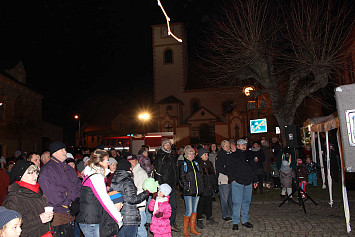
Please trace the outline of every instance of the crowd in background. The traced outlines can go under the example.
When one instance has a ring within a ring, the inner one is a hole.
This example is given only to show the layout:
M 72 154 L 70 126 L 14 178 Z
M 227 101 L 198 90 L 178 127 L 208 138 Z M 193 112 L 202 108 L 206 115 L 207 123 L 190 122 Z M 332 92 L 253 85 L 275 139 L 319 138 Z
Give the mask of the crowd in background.
M 281 195 L 282 200 L 292 192 L 292 185 L 295 179 L 295 174 L 300 174 L 299 184 L 304 191 L 308 183 L 313 187 L 317 187 L 317 173 L 320 166 L 311 160 L 309 153 L 305 153 L 304 159 L 297 159 L 291 149 L 283 149 L 277 138 L 250 142 L 246 137 L 236 140 L 223 140 L 220 145 L 215 143 L 209 144 L 188 145 L 183 147 L 176 147 L 166 138 L 154 153 L 144 144 L 136 154 L 110 148 L 107 152 L 101 144 L 94 151 L 84 147 L 78 152 L 67 148 L 65 144 L 59 141 L 51 143 L 48 150 L 40 154 L 36 152 L 22 153 L 18 149 L 11 158 L 0 158 L 0 212 L 10 215 L 5 223 L 0 217 L 0 236 L 20 236 L 6 234 L 6 225 L 15 225 L 17 232 L 24 236 L 147 236 L 147 231 L 151 231 L 156 236 L 171 236 L 171 231 L 180 232 L 181 230 L 176 222 L 177 208 L 184 208 L 177 206 L 177 195 L 181 194 L 184 200 L 185 208 L 182 226 L 183 236 L 198 235 L 202 234 L 196 229 L 204 229 L 219 222 L 213 215 L 212 203 L 218 194 L 221 203 L 222 221 L 233 221 L 233 230 L 238 230 L 240 224 L 248 228 L 254 227 L 249 220 L 249 209 L 252 193 L 262 195 L 265 188 L 282 188 Z M 160 184 L 160 189 L 151 194 L 144 186 L 144 182 L 151 177 Z

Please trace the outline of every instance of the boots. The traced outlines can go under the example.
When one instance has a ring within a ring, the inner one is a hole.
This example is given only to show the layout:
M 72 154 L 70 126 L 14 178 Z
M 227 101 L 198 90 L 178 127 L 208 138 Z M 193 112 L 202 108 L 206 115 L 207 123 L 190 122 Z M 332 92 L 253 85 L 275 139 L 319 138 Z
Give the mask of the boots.
M 207 225 L 212 225 L 217 224 L 219 223 L 215 221 L 212 215 L 210 218 L 207 218 Z
M 197 222 L 197 227 L 200 229 L 204 229 L 205 227 L 203 223 L 203 220 L 202 219 L 198 219 Z
M 193 234 L 197 235 L 201 235 L 202 233 L 197 231 L 195 227 L 196 227 L 196 225 L 197 213 L 192 213 L 190 217 L 190 233 Z
M 183 216 L 183 233 L 184 237 L 190 237 L 189 232 L 189 225 L 190 217 L 186 216 Z

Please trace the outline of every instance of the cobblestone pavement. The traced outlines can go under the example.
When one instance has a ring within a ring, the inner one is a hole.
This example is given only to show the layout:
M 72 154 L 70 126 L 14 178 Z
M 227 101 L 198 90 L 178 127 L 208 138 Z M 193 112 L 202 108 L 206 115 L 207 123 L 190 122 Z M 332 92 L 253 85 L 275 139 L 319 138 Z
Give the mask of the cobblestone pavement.
M 207 226 L 204 230 L 196 229 L 203 233 L 201 236 L 214 236 L 218 237 L 239 236 L 275 236 L 279 237 L 284 236 L 355 236 L 355 224 L 354 217 L 351 223 L 353 230 L 349 235 L 346 230 L 344 210 L 342 202 L 335 202 L 332 207 L 325 201 L 316 201 L 318 205 L 313 204 L 309 199 L 305 203 L 307 214 L 305 214 L 301 205 L 290 203 L 286 203 L 279 208 L 280 202 L 271 201 L 259 202 L 252 202 L 250 209 L 250 222 L 255 226 L 250 229 L 243 226 L 239 225 L 239 231 L 232 231 L 232 223 L 223 221 L 221 217 L 221 211 L 219 201 L 213 202 L 213 215 L 219 223 L 213 226 Z M 185 210 L 183 200 L 180 195 L 178 198 L 177 224 L 182 230 L 182 220 Z M 351 217 L 355 215 L 355 202 L 349 202 Z M 176 237 L 183 236 L 182 232 L 173 232 L 171 236 Z M 150 232 L 148 236 L 153 236 Z

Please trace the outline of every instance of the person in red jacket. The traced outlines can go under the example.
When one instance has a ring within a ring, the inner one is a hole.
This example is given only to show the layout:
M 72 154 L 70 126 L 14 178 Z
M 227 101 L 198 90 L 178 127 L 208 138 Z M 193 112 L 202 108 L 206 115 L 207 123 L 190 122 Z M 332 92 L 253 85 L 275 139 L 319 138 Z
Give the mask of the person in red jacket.
M 9 176 L 6 171 L 5 166 L 6 162 L 5 158 L 2 157 L 0 160 L 1 167 L 0 168 L 0 206 L 1 206 L 4 199 L 7 194 L 7 189 L 10 184 Z

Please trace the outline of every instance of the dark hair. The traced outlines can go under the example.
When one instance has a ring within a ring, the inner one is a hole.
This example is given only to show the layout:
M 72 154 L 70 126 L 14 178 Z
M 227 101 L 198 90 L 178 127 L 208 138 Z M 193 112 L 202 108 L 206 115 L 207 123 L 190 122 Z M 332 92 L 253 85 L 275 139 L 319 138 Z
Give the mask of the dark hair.
M 39 156 L 41 155 L 37 152 L 30 152 L 29 154 L 28 152 L 26 159 L 29 160 L 31 159 L 33 155 L 39 155 Z
M 140 155 L 144 152 L 148 152 L 148 149 L 145 147 L 141 147 L 138 152 L 138 155 Z
M 212 152 L 212 145 L 215 144 L 216 146 L 216 152 L 218 152 L 218 148 L 217 143 L 211 143 L 209 151 Z

